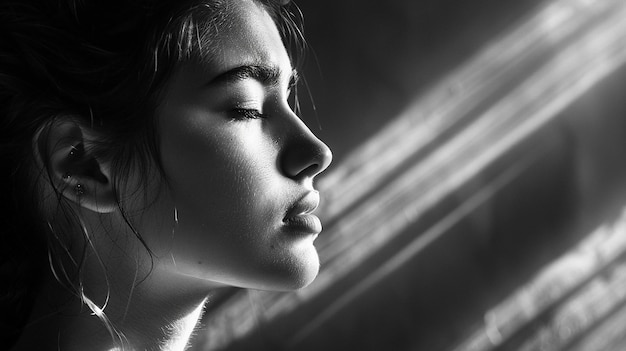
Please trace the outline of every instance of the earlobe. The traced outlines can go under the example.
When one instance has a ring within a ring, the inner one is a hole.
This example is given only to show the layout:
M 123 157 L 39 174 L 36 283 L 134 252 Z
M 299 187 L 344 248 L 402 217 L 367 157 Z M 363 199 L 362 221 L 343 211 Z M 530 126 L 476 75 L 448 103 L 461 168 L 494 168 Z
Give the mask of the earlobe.
M 47 169 L 50 182 L 62 196 L 83 208 L 100 213 L 107 213 L 115 211 L 116 205 L 114 189 L 111 179 L 111 171 L 108 163 L 96 158 L 89 145 L 93 145 L 95 140 L 90 140 L 86 137 L 88 130 L 70 117 L 59 117 L 43 129 L 36 137 L 36 143 L 41 164 Z

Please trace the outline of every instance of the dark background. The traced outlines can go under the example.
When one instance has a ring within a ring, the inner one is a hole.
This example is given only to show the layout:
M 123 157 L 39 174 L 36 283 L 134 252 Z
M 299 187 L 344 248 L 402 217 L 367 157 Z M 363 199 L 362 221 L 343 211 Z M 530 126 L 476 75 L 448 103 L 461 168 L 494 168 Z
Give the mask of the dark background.
M 443 76 L 466 61 L 493 39 L 525 17 L 543 1 L 536 0 L 479 0 L 471 1 L 447 0 L 333 1 L 327 0 L 302 0 L 297 2 L 305 16 L 305 34 L 310 47 L 305 73 L 318 113 L 305 109 L 302 117 L 317 134 L 328 143 L 334 153 L 336 163 L 340 163 L 345 154 L 357 146 L 389 121 L 413 100 L 425 92 Z M 307 106 L 307 95 L 301 94 L 302 105 Z

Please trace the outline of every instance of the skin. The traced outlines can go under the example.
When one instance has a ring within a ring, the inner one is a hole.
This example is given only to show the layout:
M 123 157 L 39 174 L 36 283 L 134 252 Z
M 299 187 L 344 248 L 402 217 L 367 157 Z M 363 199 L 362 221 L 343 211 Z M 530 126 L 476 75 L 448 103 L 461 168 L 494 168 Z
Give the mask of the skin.
M 230 4 L 229 27 L 221 29 L 216 45 L 218 54 L 205 61 L 186 63 L 177 70 L 168 85 L 157 113 L 160 149 L 165 180 L 158 176 L 130 178 L 122 194 L 130 219 L 155 255 L 150 256 L 135 237 L 114 205 L 110 185 L 89 176 L 94 170 L 83 171 L 70 164 L 69 149 L 78 142 L 87 143 L 91 135 L 87 127 L 61 120 L 51 133 L 51 142 L 56 148 L 51 164 L 59 182 L 65 182 L 63 195 L 71 200 L 82 217 L 98 256 L 91 254 L 85 258 L 82 275 L 85 293 L 96 305 L 104 308 L 106 315 L 124 335 L 132 350 L 182 350 L 214 289 L 227 286 L 274 290 L 290 290 L 307 286 L 317 275 L 320 262 L 313 242 L 321 228 L 316 218 L 309 214 L 318 203 L 312 180 L 330 164 L 332 156 L 330 151 L 291 110 L 287 102 L 292 71 L 291 64 L 274 23 L 262 7 L 249 0 L 237 0 Z M 110 350 L 116 345 L 102 323 L 56 283 L 56 279 L 50 274 L 34 307 L 33 317 L 15 349 Z M 98 172 L 110 180 L 115 171 L 106 162 L 99 161 Z M 149 195 L 128 190 L 140 188 L 147 180 Z M 71 190 L 79 182 L 86 191 L 79 196 Z M 72 177 L 63 176 L 72 167 Z
M 172 216 L 176 206 L 179 221 L 171 244 L 172 231 L 161 228 L 148 228 L 152 232 L 161 231 L 157 241 L 149 244 L 157 248 L 166 242 L 165 251 L 172 245 L 175 266 L 166 268 L 173 272 L 201 278 L 228 285 L 275 290 L 288 290 L 308 285 L 317 274 L 319 264 L 311 233 L 302 233 L 285 225 L 283 220 L 292 206 L 313 191 L 313 177 L 327 167 L 331 160 L 330 151 L 291 110 L 287 102 L 292 71 L 291 64 L 275 26 L 267 13 L 256 5 L 245 1 L 233 18 L 236 25 L 219 34 L 219 54 L 211 63 L 189 63 L 180 70 L 171 84 L 160 112 L 162 162 L 174 203 L 161 207 L 155 217 Z M 276 81 L 266 81 L 255 72 L 271 70 Z

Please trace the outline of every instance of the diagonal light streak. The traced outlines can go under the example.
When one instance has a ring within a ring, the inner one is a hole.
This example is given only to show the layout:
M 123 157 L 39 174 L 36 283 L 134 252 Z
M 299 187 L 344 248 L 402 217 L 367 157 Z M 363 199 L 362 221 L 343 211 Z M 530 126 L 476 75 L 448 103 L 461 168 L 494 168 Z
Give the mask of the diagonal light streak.
M 417 101 L 380 132 L 354 151 L 340 166 L 336 167 L 317 184 L 325 193 L 325 218 L 333 218 L 378 186 L 401 165 L 447 130 L 465 118 L 472 117 L 467 114 L 485 101 L 507 90 L 501 90 L 533 68 L 535 61 L 546 55 L 551 55 L 558 47 L 576 39 L 576 34 L 591 23 L 602 21 L 612 10 L 609 1 L 591 3 L 582 1 L 563 0 L 553 2 L 525 23 L 486 48 L 468 63 L 442 80 L 441 84 L 433 88 L 430 93 Z
M 533 332 L 518 346 L 505 345 L 505 349 L 526 350 L 530 349 L 555 350 L 571 350 L 566 345 L 577 336 L 591 330 L 613 311 L 626 303 L 626 264 L 623 259 L 626 249 L 626 238 L 623 234 L 626 227 L 626 207 L 620 217 L 615 223 L 598 227 L 574 248 L 549 264 L 528 281 L 523 283 L 516 291 L 485 313 L 485 324 L 454 348 L 455 351 L 488 351 L 497 349 L 512 336 L 530 323 L 538 323 L 532 328 Z M 583 340 L 581 347 L 576 350 L 600 350 L 598 340 L 593 338 L 590 344 Z M 550 309 L 554 310 L 541 320 L 540 315 Z M 608 349 L 614 340 L 605 340 Z M 564 328 L 569 328 L 570 332 L 563 333 Z M 618 330 L 623 334 L 623 324 Z
M 552 118 L 601 79 L 615 70 L 626 60 L 626 53 L 621 41 L 626 30 L 623 18 L 625 6 L 621 6 L 621 11 L 613 11 L 612 17 L 604 18 L 602 25 L 589 30 L 577 41 L 562 49 L 550 60 L 484 113 L 469 126 L 426 158 L 403 173 L 387 186 L 381 187 L 377 194 L 348 215 L 338 221 L 331 230 L 351 238 L 347 240 L 335 240 L 321 251 L 322 260 L 335 266 L 333 260 L 337 260 L 337 269 L 328 266 L 329 276 L 318 280 L 314 286 L 324 288 L 323 279 L 333 280 L 340 271 L 348 272 L 354 265 L 347 261 L 356 263 L 382 243 L 386 242 L 397 232 L 391 229 L 397 221 L 401 222 L 408 212 L 414 220 L 428 208 L 458 187 Z M 398 210 L 403 212 L 401 216 L 397 216 Z M 314 289 L 307 289 L 308 294 Z

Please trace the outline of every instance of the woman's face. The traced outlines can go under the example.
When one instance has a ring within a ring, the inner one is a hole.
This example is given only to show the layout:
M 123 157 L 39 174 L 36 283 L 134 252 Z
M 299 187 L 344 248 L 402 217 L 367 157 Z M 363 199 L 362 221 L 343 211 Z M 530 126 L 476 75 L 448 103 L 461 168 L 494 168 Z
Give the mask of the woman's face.
M 140 230 L 167 271 L 223 284 L 263 289 L 284 290 L 302 287 L 311 282 L 318 272 L 319 262 L 313 242 L 322 228 L 318 218 L 311 214 L 318 204 L 319 197 L 313 186 L 313 178 L 331 163 L 331 152 L 292 111 L 287 102 L 292 71 L 291 63 L 274 23 L 263 8 L 250 0 L 232 2 L 228 24 L 219 29 L 215 53 L 208 62 L 184 64 L 171 80 L 158 110 L 161 156 L 166 179 L 157 201 L 146 209 L 149 220 L 142 222 Z M 174 220 L 176 211 L 178 224 L 162 225 L 164 218 Z

